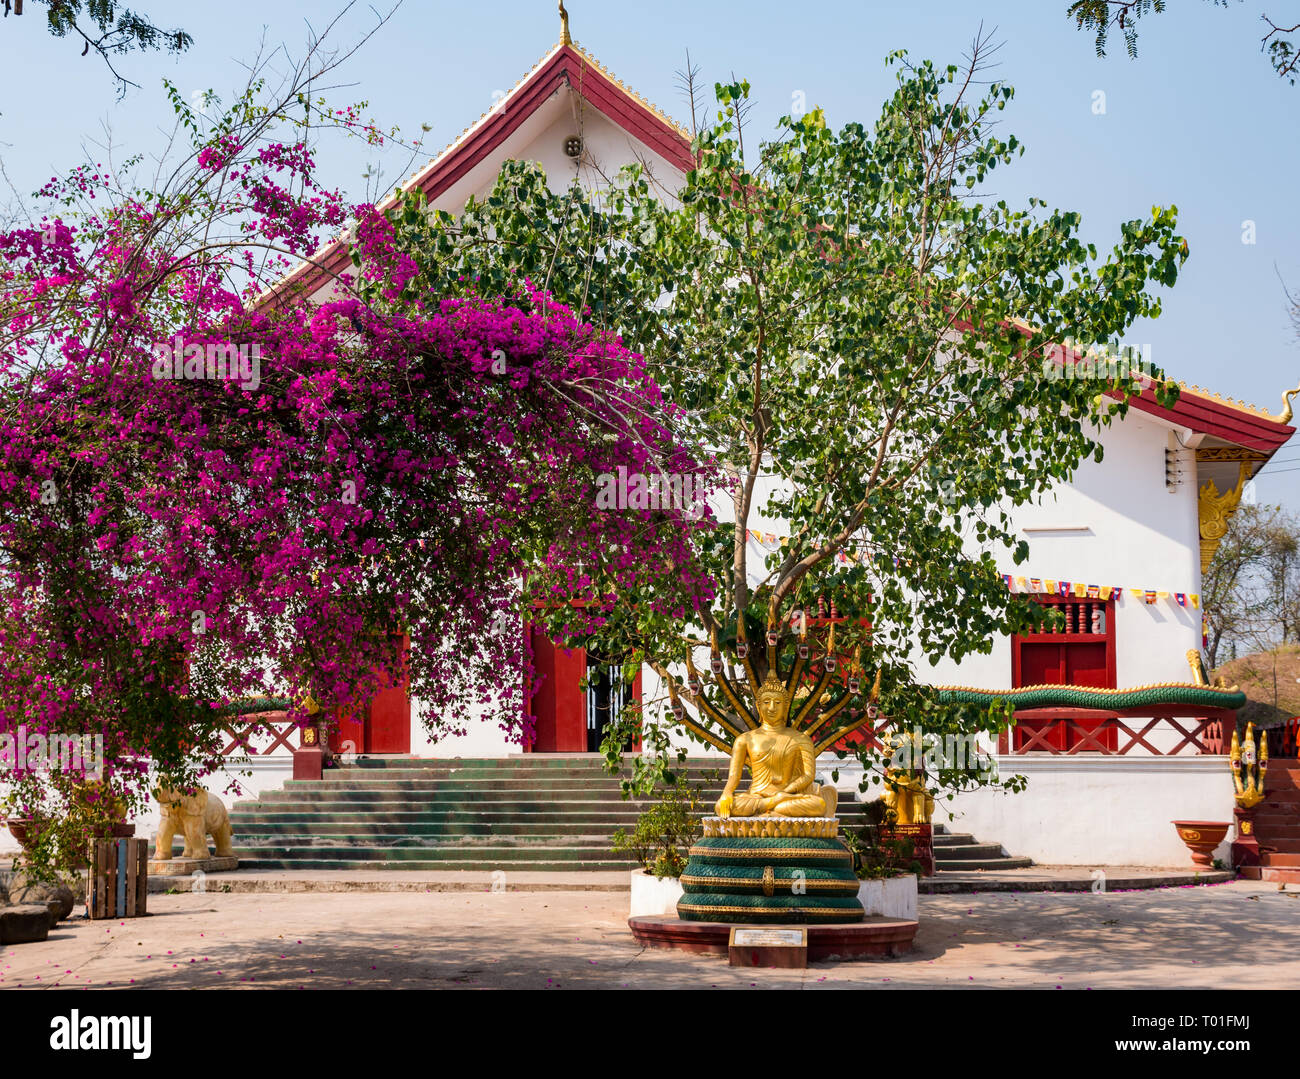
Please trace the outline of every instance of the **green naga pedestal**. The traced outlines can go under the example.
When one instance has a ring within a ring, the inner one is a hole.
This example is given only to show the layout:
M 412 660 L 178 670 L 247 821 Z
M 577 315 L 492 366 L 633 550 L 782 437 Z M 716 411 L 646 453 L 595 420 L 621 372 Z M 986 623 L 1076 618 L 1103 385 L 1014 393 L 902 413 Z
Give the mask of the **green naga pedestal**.
M 848 848 L 837 838 L 838 822 L 834 817 L 799 818 L 758 816 L 742 818 L 705 817 L 705 835 L 689 850 L 689 860 L 681 879 L 684 893 L 676 908 L 682 920 L 753 924 L 813 924 L 859 922 L 865 915 L 858 897 L 859 885 Z

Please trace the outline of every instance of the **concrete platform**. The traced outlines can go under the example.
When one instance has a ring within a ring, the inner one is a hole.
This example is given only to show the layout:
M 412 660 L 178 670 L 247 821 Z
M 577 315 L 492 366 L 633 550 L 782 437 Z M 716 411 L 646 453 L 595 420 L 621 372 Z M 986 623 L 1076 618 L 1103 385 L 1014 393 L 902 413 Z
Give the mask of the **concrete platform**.
M 732 967 L 718 957 L 640 945 L 628 930 L 627 895 L 594 892 L 305 895 L 175 895 L 151 897 L 147 918 L 92 922 L 78 916 L 50 930 L 48 941 L 0 948 L 0 991 L 17 988 L 259 989 L 391 989 L 400 988 L 619 989 L 827 989 L 1002 988 L 1065 990 L 1202 988 L 1216 991 L 1293 988 L 1300 983 L 1300 892 L 1270 884 L 1235 882 L 1221 886 L 1109 893 L 999 893 L 924 896 L 912 952 L 871 962 L 817 963 L 795 970 Z
M 1037 865 L 1027 869 L 975 871 L 942 871 L 934 876 L 920 880 L 918 890 L 921 895 L 968 894 L 987 892 L 1069 892 L 1122 891 L 1220 884 L 1236 879 L 1235 873 L 1227 870 L 1198 870 L 1191 868 L 1159 868 L 1120 866 L 1082 867 L 1072 866 L 1058 867 Z

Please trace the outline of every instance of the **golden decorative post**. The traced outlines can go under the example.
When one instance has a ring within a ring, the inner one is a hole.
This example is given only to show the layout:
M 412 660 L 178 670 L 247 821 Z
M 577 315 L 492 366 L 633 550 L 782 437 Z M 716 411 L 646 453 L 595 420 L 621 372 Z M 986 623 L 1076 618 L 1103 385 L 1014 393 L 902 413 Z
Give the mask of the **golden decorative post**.
M 1265 783 L 1268 761 L 1267 732 L 1262 730 L 1259 735 L 1257 755 L 1253 723 L 1248 723 L 1245 732 L 1245 743 L 1243 747 L 1234 728 L 1229 755 L 1233 774 L 1235 806 L 1234 810 L 1235 836 L 1231 845 L 1231 863 L 1234 869 L 1259 865 L 1260 856 L 1253 818 L 1257 807 L 1265 798 Z
M 1235 800 L 1238 806 L 1244 809 L 1252 809 L 1264 799 L 1264 783 L 1268 764 L 1267 733 L 1260 731 L 1257 755 L 1253 723 L 1248 723 L 1245 732 L 1245 748 L 1240 745 L 1237 732 L 1234 728 L 1229 754 L 1235 789 Z
M 572 44 L 569 26 L 569 16 L 564 4 L 564 0 L 559 0 L 558 4 L 558 8 L 561 19 L 561 28 L 560 45 L 568 45 Z

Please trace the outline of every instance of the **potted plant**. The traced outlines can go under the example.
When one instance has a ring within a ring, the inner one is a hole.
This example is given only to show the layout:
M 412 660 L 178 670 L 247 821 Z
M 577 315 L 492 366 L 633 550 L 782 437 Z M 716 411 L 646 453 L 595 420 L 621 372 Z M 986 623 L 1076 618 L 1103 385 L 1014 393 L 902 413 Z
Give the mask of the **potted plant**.
M 686 866 L 690 847 L 702 835 L 700 791 L 678 775 L 670 786 L 656 793 L 654 804 L 638 817 L 635 827 L 630 833 L 619 828 L 612 837 L 612 850 L 633 855 L 640 867 L 631 873 L 631 910 L 632 916 L 672 914 L 682 894 L 680 877 Z
M 13 778 L 11 788 L 2 801 L 7 827 L 23 849 L 15 865 L 42 879 L 52 879 L 86 868 L 89 842 L 96 839 L 128 837 L 135 834 L 135 826 L 126 821 L 130 800 L 122 784 L 109 776 L 88 780 L 81 774 L 52 771 L 29 773 Z

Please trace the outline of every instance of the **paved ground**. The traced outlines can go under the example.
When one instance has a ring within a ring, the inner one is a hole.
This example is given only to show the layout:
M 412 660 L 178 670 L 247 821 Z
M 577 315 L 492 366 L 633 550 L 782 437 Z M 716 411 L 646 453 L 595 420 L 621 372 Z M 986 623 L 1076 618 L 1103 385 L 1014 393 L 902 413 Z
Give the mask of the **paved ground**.
M 484 891 L 493 887 L 510 891 L 571 891 L 630 892 L 628 870 L 602 872 L 430 871 L 388 870 L 244 870 L 207 875 L 201 884 L 208 891 L 220 893 L 319 892 Z M 1102 881 L 1109 890 L 1163 887 L 1197 883 L 1219 883 L 1233 878 L 1232 872 L 1196 872 L 1187 868 L 1167 869 L 1113 866 L 1101 868 L 1037 866 L 1032 868 L 1000 871 L 943 872 L 919 882 L 921 893 L 999 891 L 1092 891 Z M 150 892 L 192 891 L 193 878 L 150 876 Z
M 287 988 L 504 987 L 530 988 L 839 987 L 1235 988 L 1300 986 L 1300 892 L 1256 883 L 1238 883 L 1137 892 L 945 895 L 922 897 L 917 950 L 906 958 L 810 967 L 807 971 L 732 970 L 720 959 L 641 949 L 626 930 L 626 896 L 599 892 L 459 892 L 340 894 L 186 894 L 151 896 L 148 918 L 109 923 L 74 920 L 58 926 L 47 943 L 0 949 L 0 988 L 137 986 L 150 988 L 267 987 Z

